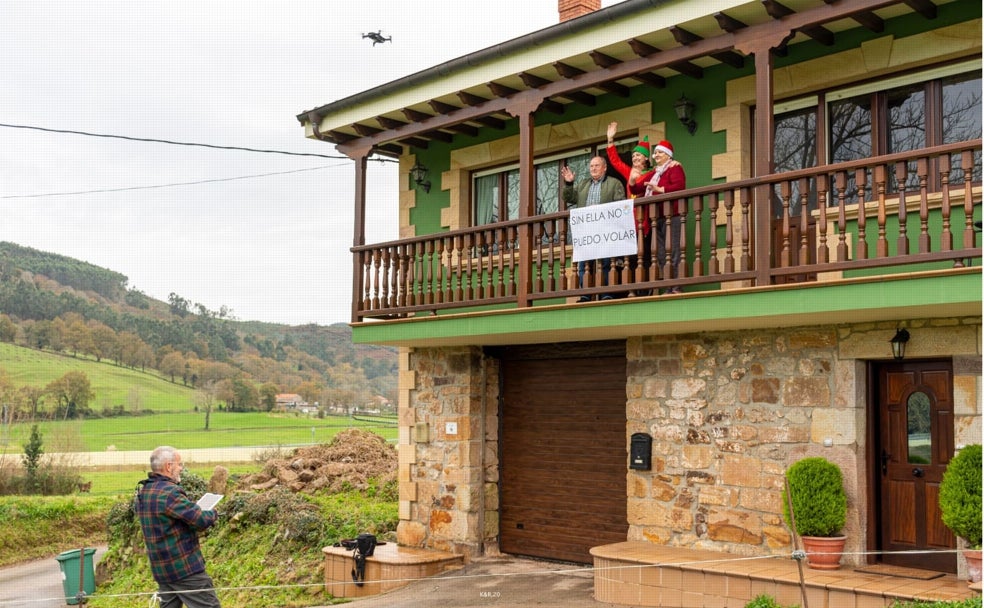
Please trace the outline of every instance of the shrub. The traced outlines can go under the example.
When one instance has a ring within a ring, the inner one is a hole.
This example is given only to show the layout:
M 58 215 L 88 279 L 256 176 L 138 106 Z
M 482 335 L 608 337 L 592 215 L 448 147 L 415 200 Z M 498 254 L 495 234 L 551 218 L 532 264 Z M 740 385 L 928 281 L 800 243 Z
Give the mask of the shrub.
M 980 444 L 973 444 L 965 447 L 950 461 L 940 484 L 938 499 L 943 523 L 957 536 L 964 539 L 970 548 L 980 549 L 982 541 L 982 448 Z
M 801 536 L 812 536 L 825 537 L 836 536 L 846 523 L 847 501 L 841 471 L 837 465 L 822 457 L 812 457 L 803 459 L 791 465 L 787 471 L 788 491 L 791 499 L 796 531 Z M 789 512 L 789 503 L 784 492 L 783 511 L 787 522 L 792 527 L 792 519 Z
M 962 600 L 941 601 L 943 600 L 897 600 L 892 604 L 890 608 L 981 608 L 981 597 L 973 597 Z
M 782 605 L 778 603 L 776 599 L 771 596 L 764 594 L 762 594 L 757 596 L 747 603 L 743 608 L 783 608 Z

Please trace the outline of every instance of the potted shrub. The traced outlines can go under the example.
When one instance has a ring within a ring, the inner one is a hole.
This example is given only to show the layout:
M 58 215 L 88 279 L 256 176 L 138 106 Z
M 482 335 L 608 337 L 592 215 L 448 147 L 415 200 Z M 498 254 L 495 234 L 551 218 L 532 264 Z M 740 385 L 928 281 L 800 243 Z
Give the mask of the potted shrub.
M 939 504 L 943 523 L 958 537 L 963 539 L 966 544 L 964 552 L 968 567 L 968 576 L 971 583 L 981 581 L 982 506 L 982 448 L 980 444 L 971 444 L 963 448 L 950 460 L 939 487 Z
M 840 469 L 837 465 L 822 457 L 810 457 L 797 461 L 786 470 L 788 496 L 784 496 L 783 509 L 786 521 L 802 539 L 809 567 L 817 569 L 838 569 L 846 537 L 839 534 L 846 522 L 847 498 L 843 486 L 843 477 Z

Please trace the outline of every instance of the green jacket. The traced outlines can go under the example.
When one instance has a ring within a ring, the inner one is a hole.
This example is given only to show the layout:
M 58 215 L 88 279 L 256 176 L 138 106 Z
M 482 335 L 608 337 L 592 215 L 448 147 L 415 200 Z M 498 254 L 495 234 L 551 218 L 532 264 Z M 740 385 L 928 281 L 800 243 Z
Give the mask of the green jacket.
M 569 209 L 575 207 L 586 207 L 585 203 L 591 181 L 590 177 L 575 184 L 566 184 L 562 193 L 562 197 L 565 204 L 565 208 Z M 606 175 L 601 182 L 601 192 L 600 203 L 607 203 L 626 199 L 625 188 L 623 184 L 616 179 Z

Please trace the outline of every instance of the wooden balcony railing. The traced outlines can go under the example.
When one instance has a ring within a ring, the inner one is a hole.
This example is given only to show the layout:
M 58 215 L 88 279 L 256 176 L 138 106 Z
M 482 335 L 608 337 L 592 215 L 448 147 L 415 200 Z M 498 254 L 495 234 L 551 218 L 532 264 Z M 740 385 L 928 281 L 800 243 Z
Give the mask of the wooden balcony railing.
M 580 286 L 572 264 L 567 211 L 472 228 L 353 248 L 356 278 L 352 320 L 404 317 L 450 310 L 463 311 L 486 307 L 525 307 L 573 296 L 646 291 L 677 286 L 698 286 L 702 289 L 721 289 L 733 284 L 761 286 L 813 278 L 902 272 L 918 264 L 952 268 L 981 263 L 979 224 L 981 212 L 981 139 L 973 141 L 788 172 L 635 200 L 637 218 L 647 211 L 654 231 L 657 212 L 680 198 L 686 199 L 688 212 L 683 255 L 675 274 L 668 261 L 657 260 L 656 239 L 638 236 L 638 254 L 613 261 L 606 286 L 598 278 L 599 263 Z

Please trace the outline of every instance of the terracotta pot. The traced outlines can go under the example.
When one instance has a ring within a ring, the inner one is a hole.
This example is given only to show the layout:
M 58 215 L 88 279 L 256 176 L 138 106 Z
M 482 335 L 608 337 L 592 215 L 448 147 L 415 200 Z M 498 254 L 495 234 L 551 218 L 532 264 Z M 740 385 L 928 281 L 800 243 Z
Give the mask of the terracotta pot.
M 967 562 L 968 578 L 968 583 L 970 584 L 980 582 L 982 578 L 982 550 L 975 550 L 967 549 L 962 552 Z
M 820 537 L 802 536 L 803 547 L 807 554 L 807 565 L 811 568 L 825 570 L 835 570 L 840 568 L 840 561 L 846 541 L 846 536 L 826 537 Z

